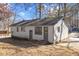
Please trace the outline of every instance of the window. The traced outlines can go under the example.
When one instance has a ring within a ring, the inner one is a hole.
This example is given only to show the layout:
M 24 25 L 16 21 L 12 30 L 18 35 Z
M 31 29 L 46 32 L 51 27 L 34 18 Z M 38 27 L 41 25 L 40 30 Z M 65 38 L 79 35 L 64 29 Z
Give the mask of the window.
M 35 34 L 40 35 L 42 35 L 42 27 L 35 27 Z
M 17 32 L 19 32 L 19 27 L 17 27 Z
M 25 27 L 21 26 L 21 31 L 25 32 Z
M 47 33 L 48 33 L 48 27 L 44 27 L 44 32 Z
M 58 32 L 60 32 L 60 27 L 57 28 Z

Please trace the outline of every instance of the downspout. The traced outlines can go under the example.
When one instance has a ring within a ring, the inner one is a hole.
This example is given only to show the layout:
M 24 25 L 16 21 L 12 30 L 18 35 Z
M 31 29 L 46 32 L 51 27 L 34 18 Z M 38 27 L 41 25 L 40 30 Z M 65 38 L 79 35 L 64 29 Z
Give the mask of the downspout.
M 55 46 L 56 42 L 54 38 L 55 34 L 54 28 L 54 24 L 53 27 L 53 43 Z
M 55 46 L 55 42 L 54 35 L 55 35 L 54 32 L 54 25 L 53 27 L 53 43 Z

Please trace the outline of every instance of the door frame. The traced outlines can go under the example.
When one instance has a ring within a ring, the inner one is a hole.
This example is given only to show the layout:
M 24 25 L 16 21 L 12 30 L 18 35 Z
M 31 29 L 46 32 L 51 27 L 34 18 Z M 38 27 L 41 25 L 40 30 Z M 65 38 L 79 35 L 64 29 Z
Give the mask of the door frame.
M 33 38 L 33 30 L 29 30 L 29 39 L 32 40 Z
M 48 41 L 48 28 L 49 27 L 43 27 L 44 35 L 45 36 L 43 36 L 45 41 Z M 47 30 L 44 29 L 46 28 Z M 45 32 L 46 30 L 47 32 Z

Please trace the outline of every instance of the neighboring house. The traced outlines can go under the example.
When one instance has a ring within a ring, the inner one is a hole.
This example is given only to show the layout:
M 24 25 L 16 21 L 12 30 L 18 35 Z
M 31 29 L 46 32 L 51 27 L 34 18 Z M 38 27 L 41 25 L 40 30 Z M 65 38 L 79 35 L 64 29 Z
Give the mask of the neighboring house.
M 0 21 L 0 34 L 2 35 L 3 34 L 7 34 L 7 30 L 5 26 L 4 27 L 4 22 L 2 21 Z
M 30 40 L 42 40 L 46 41 L 50 43 L 59 42 L 59 41 L 67 38 L 68 36 L 68 28 L 65 23 L 62 17 L 58 17 L 53 19 L 46 18 L 39 20 L 29 20 L 28 22 L 28 19 L 25 23 L 21 22 L 23 23 L 19 23 L 11 25 L 12 29 L 12 36 L 15 37 L 24 38 L 28 38 Z
M 1 32 L 4 28 L 4 25 L 2 21 L 0 21 L 0 30 Z

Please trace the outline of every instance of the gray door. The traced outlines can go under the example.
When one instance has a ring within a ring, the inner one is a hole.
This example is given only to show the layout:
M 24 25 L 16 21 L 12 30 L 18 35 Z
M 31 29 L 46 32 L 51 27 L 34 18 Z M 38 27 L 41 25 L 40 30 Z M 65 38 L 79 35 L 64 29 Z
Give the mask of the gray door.
M 33 31 L 31 30 L 29 30 L 29 39 L 32 39 L 33 37 Z
M 48 41 L 48 27 L 44 27 L 44 40 L 47 41 Z

